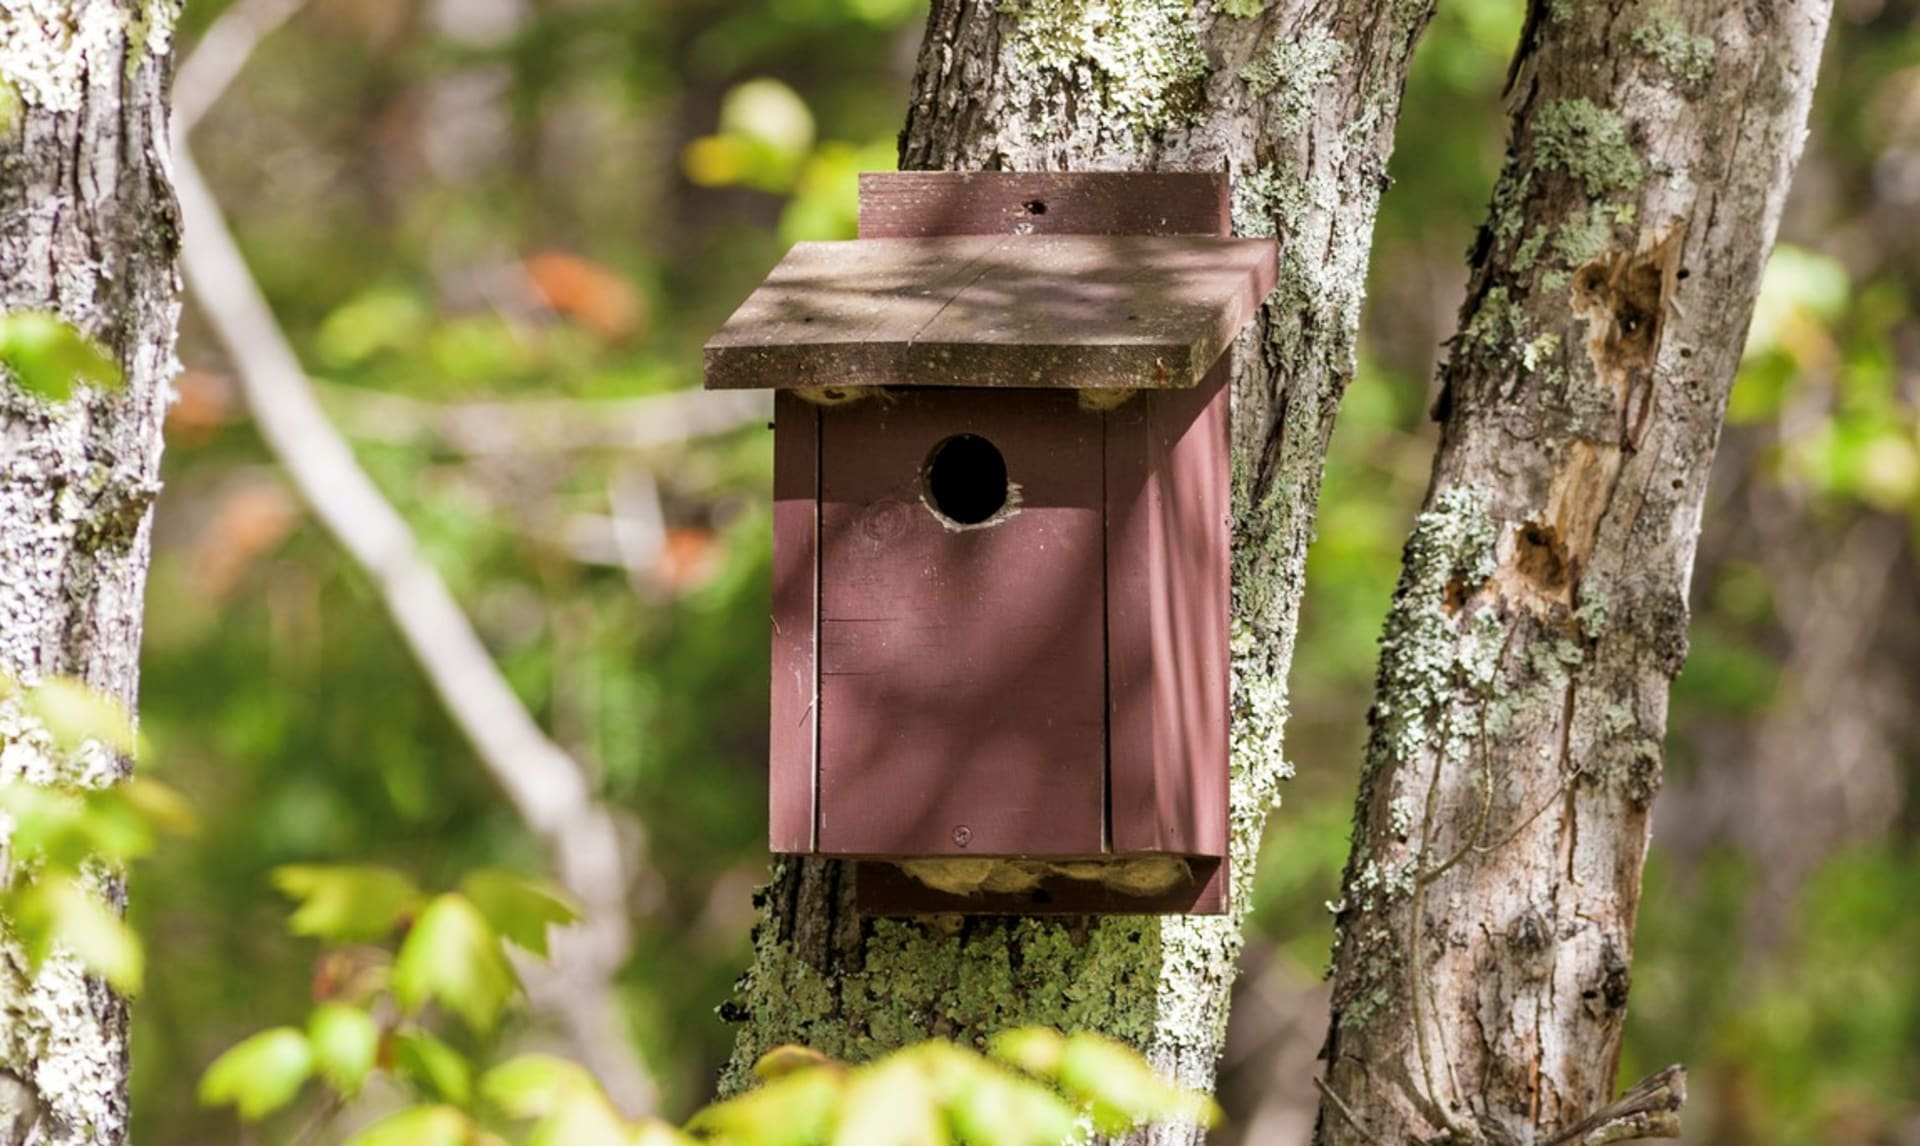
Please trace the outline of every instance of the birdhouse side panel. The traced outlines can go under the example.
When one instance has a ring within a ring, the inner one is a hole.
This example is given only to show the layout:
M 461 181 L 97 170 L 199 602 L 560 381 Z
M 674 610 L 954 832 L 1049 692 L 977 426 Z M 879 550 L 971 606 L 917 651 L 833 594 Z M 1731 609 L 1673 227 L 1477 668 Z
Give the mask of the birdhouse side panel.
M 784 391 L 775 396 L 772 599 L 772 673 L 769 760 L 769 848 L 775 853 L 808 853 L 816 848 L 817 648 L 820 417 L 818 408 Z
M 1080 410 L 1071 393 L 896 392 L 827 410 L 822 415 L 820 849 L 831 854 L 920 856 L 1095 855 L 1103 850 L 1105 711 L 1104 681 L 1102 420 Z
M 1113 851 L 1222 856 L 1226 855 L 1229 704 L 1229 505 L 1227 364 L 1224 359 L 1195 390 L 1141 395 L 1109 413 L 1107 457 L 1109 494 L 1110 774 Z

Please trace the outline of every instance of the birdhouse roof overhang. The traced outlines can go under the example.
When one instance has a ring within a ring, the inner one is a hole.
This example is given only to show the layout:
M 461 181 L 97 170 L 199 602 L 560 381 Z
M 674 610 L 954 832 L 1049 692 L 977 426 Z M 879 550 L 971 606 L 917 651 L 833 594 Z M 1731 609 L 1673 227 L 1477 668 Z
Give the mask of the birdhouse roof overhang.
M 882 386 L 1107 389 L 1174 389 L 1194 386 L 1206 375 L 1276 283 L 1277 252 L 1272 240 L 1192 236 L 1028 235 L 810 241 L 795 246 L 704 348 L 706 387 L 714 389 Z

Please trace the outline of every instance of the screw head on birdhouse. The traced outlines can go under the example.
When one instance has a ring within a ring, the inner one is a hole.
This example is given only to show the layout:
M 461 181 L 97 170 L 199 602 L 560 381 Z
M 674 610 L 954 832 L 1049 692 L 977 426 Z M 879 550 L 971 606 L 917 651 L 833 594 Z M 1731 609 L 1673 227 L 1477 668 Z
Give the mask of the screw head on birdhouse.
M 770 844 L 774 851 L 858 859 L 858 906 L 869 913 L 1221 912 L 1226 906 L 1228 735 L 1228 347 L 1276 282 L 1275 244 L 1228 237 L 1227 178 L 1219 174 L 906 173 L 862 176 L 859 240 L 797 245 L 706 345 L 706 386 L 776 390 Z

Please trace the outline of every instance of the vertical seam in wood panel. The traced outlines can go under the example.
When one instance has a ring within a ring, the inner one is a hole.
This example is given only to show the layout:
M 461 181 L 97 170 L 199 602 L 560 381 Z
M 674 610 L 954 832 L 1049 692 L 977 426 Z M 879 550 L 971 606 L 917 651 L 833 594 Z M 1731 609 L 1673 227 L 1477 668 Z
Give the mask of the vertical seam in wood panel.
M 811 696 L 812 709 L 810 763 L 811 812 L 809 850 L 816 853 L 820 851 L 822 824 L 822 796 L 820 766 L 820 750 L 823 716 L 821 705 L 822 618 L 824 595 L 823 581 L 824 519 L 823 487 L 824 411 L 809 402 L 814 424 L 813 476 L 814 534 L 811 558 L 813 566 L 813 598 L 811 614 L 812 669 Z
M 1113 720 L 1112 676 L 1114 659 L 1111 641 L 1111 582 L 1109 566 L 1112 524 L 1108 459 L 1109 440 L 1108 429 L 1111 412 L 1103 410 L 1100 415 L 1101 505 L 1101 616 L 1103 668 L 1102 672 L 1101 825 L 1100 843 L 1102 854 L 1113 853 L 1112 832 L 1113 810 L 1112 800 Z

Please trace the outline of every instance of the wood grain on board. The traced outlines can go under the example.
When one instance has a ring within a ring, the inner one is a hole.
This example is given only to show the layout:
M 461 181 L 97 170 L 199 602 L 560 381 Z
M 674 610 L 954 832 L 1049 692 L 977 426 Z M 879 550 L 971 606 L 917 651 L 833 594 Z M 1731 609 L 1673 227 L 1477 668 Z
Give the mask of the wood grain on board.
M 1081 411 L 1071 393 L 908 392 L 823 411 L 821 500 L 819 848 L 830 853 L 876 855 L 1097 854 L 1103 850 L 1105 739 L 1102 416 Z M 1011 484 L 1009 506 L 998 519 L 962 529 L 941 517 L 927 501 L 924 475 L 930 454 L 941 442 L 963 433 L 985 438 L 1001 452 Z
M 915 386 L 1018 388 L 1158 389 L 1191 387 L 1199 382 L 1273 286 L 1277 270 L 1272 241 L 1207 237 L 1034 235 L 862 240 L 797 244 L 705 346 L 706 384 L 709 388 Z
M 861 175 L 858 231 L 860 238 L 920 238 L 953 235 L 1050 234 L 1227 236 L 1230 232 L 1229 182 L 1224 172 L 880 172 Z

